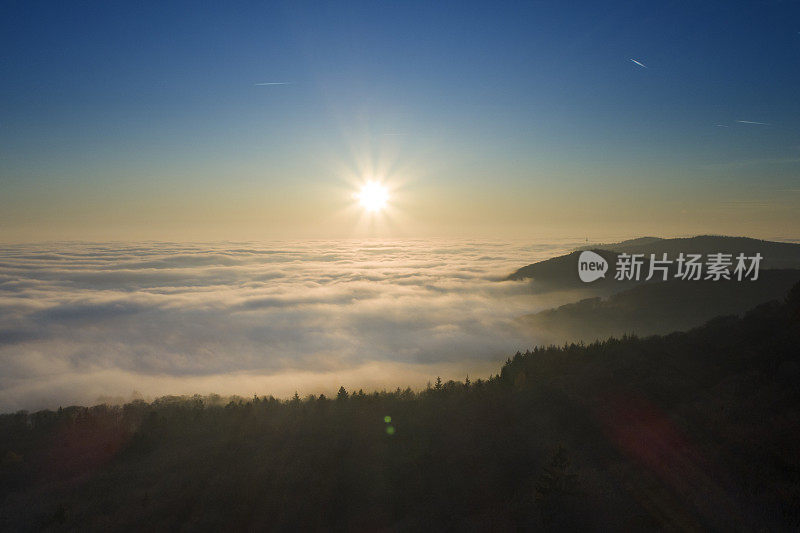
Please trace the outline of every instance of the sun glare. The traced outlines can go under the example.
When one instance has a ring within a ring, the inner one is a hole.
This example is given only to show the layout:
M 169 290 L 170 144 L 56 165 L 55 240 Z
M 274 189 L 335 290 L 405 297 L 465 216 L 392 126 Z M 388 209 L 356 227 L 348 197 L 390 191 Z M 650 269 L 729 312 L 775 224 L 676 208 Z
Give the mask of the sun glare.
M 389 197 L 389 193 L 386 187 L 378 182 L 371 181 L 364 184 L 356 196 L 361 206 L 371 212 L 378 212 L 382 210 L 386 207 Z

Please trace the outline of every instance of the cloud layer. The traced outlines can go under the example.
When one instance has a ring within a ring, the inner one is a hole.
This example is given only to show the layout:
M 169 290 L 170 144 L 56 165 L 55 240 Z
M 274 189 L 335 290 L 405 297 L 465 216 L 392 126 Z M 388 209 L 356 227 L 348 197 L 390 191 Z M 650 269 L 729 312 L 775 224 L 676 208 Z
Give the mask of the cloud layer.
M 344 384 L 352 386 L 421 386 L 438 373 L 452 377 L 494 371 L 507 355 L 536 341 L 518 330 L 512 318 L 548 305 L 530 294 L 526 283 L 498 281 L 503 276 L 524 264 L 559 253 L 577 243 L 527 245 L 474 242 L 397 241 L 319 242 L 251 244 L 169 244 L 165 243 L 20 245 L 0 247 L 0 411 L 91 402 L 102 396 L 129 396 L 134 388 L 147 395 L 178 393 L 269 394 L 314 393 Z

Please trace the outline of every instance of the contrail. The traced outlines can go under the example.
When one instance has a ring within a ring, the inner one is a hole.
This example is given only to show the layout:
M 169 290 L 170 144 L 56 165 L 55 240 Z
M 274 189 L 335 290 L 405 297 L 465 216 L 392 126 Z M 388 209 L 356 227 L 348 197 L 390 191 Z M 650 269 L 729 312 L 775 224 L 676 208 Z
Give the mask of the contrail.
M 634 59 L 631 59 L 629 60 L 640 66 L 644 68 L 648 68 L 647 66 L 640 62 Z
M 260 83 L 256 83 L 253 85 L 258 86 L 266 86 L 287 85 L 293 83 L 291 82 L 264 82 Z
M 714 124 L 715 127 L 721 127 L 726 128 L 730 127 L 728 125 L 720 124 Z
M 764 125 L 769 125 L 771 124 L 760 122 L 755 121 L 737 120 L 736 122 L 744 124 Z

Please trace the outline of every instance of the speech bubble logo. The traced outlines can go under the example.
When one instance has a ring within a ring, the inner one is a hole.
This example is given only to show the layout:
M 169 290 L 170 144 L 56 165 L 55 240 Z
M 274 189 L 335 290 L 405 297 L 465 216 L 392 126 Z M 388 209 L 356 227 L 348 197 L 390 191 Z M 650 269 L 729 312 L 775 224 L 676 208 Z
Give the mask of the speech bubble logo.
M 589 250 L 581 252 L 578 261 L 578 273 L 581 280 L 587 283 L 592 282 L 600 278 L 604 277 L 608 269 L 608 263 L 601 255 Z

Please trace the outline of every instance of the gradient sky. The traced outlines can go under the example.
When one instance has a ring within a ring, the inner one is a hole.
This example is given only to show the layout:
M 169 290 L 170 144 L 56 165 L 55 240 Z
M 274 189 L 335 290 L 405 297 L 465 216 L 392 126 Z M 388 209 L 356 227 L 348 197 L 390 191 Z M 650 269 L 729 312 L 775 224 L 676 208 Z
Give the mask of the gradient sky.
M 0 241 L 67 239 L 241 239 L 354 236 L 584 236 L 709 233 L 743 234 L 770 238 L 798 238 L 800 226 L 800 2 L 579 2 L 479 3 L 346 2 L 226 3 L 225 9 L 200 2 L 11 2 L 0 9 Z M 359 183 L 375 176 L 393 188 L 392 209 L 370 221 L 354 204 L 352 193 Z

